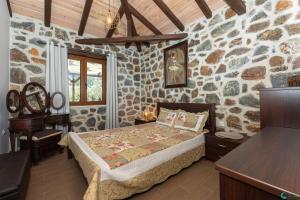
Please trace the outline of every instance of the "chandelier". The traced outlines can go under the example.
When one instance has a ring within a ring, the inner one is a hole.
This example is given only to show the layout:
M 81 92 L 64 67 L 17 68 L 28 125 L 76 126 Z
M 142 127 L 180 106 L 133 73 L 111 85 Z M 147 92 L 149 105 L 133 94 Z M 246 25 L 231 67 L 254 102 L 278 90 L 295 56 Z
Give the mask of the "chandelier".
M 105 16 L 105 31 L 107 31 L 111 29 L 116 29 L 120 21 L 120 15 L 117 9 L 116 8 L 115 0 L 109 0 L 108 10 L 106 11 Z

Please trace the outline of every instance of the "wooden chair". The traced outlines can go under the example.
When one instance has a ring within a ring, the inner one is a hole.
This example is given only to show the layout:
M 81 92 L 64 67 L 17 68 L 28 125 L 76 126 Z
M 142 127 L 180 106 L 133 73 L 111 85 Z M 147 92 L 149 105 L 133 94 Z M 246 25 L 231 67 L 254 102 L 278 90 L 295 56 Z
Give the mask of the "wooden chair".
M 296 75 L 298 76 L 293 76 L 288 78 L 288 86 L 291 87 L 300 87 L 300 75 Z

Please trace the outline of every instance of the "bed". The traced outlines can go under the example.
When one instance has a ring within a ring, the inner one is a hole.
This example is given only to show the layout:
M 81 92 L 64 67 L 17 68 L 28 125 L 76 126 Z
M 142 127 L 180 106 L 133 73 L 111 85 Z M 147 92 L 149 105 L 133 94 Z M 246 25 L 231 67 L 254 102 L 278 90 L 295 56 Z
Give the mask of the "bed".
M 95 132 L 79 133 L 81 134 L 69 133 L 68 136 L 63 138 L 60 144 L 68 147 L 69 154 L 76 159 L 88 183 L 88 188 L 84 196 L 85 200 L 104 200 L 123 199 L 131 196 L 134 194 L 146 191 L 156 184 L 163 182 L 169 177 L 177 173 L 205 156 L 205 140 L 204 134 L 210 132 L 214 133 L 216 128 L 215 121 L 215 106 L 211 104 L 166 103 L 158 103 L 157 108 L 158 114 L 161 108 L 165 108 L 175 110 L 181 109 L 189 112 L 197 113 L 205 111 L 209 111 L 209 116 L 202 133 L 198 133 L 184 130 L 180 130 L 152 123 L 145 124 L 134 126 Z

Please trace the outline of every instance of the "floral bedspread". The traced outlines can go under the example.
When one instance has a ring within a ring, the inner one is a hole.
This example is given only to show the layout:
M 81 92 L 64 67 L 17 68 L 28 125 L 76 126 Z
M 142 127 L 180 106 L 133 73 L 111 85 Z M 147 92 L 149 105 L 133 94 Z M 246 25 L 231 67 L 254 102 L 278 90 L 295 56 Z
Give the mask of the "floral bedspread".
M 96 132 L 90 132 L 86 134 L 80 134 L 80 138 L 98 155 L 106 162 L 111 169 L 114 169 L 121 166 L 133 161 L 152 154 L 193 138 L 202 133 L 199 133 L 175 129 L 165 126 L 159 125 L 155 123 L 150 123 L 137 126 L 132 126 L 120 129 L 114 129 Z

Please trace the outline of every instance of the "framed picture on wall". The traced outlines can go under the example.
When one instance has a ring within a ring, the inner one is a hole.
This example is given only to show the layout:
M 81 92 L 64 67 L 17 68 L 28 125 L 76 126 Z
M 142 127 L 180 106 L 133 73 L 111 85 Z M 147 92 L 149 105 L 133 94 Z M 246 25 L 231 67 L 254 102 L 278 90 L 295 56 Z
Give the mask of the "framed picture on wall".
M 165 88 L 171 88 L 186 87 L 187 85 L 187 77 L 188 55 L 188 41 L 184 41 L 173 46 L 169 47 L 164 50 L 164 70 L 165 84 Z

